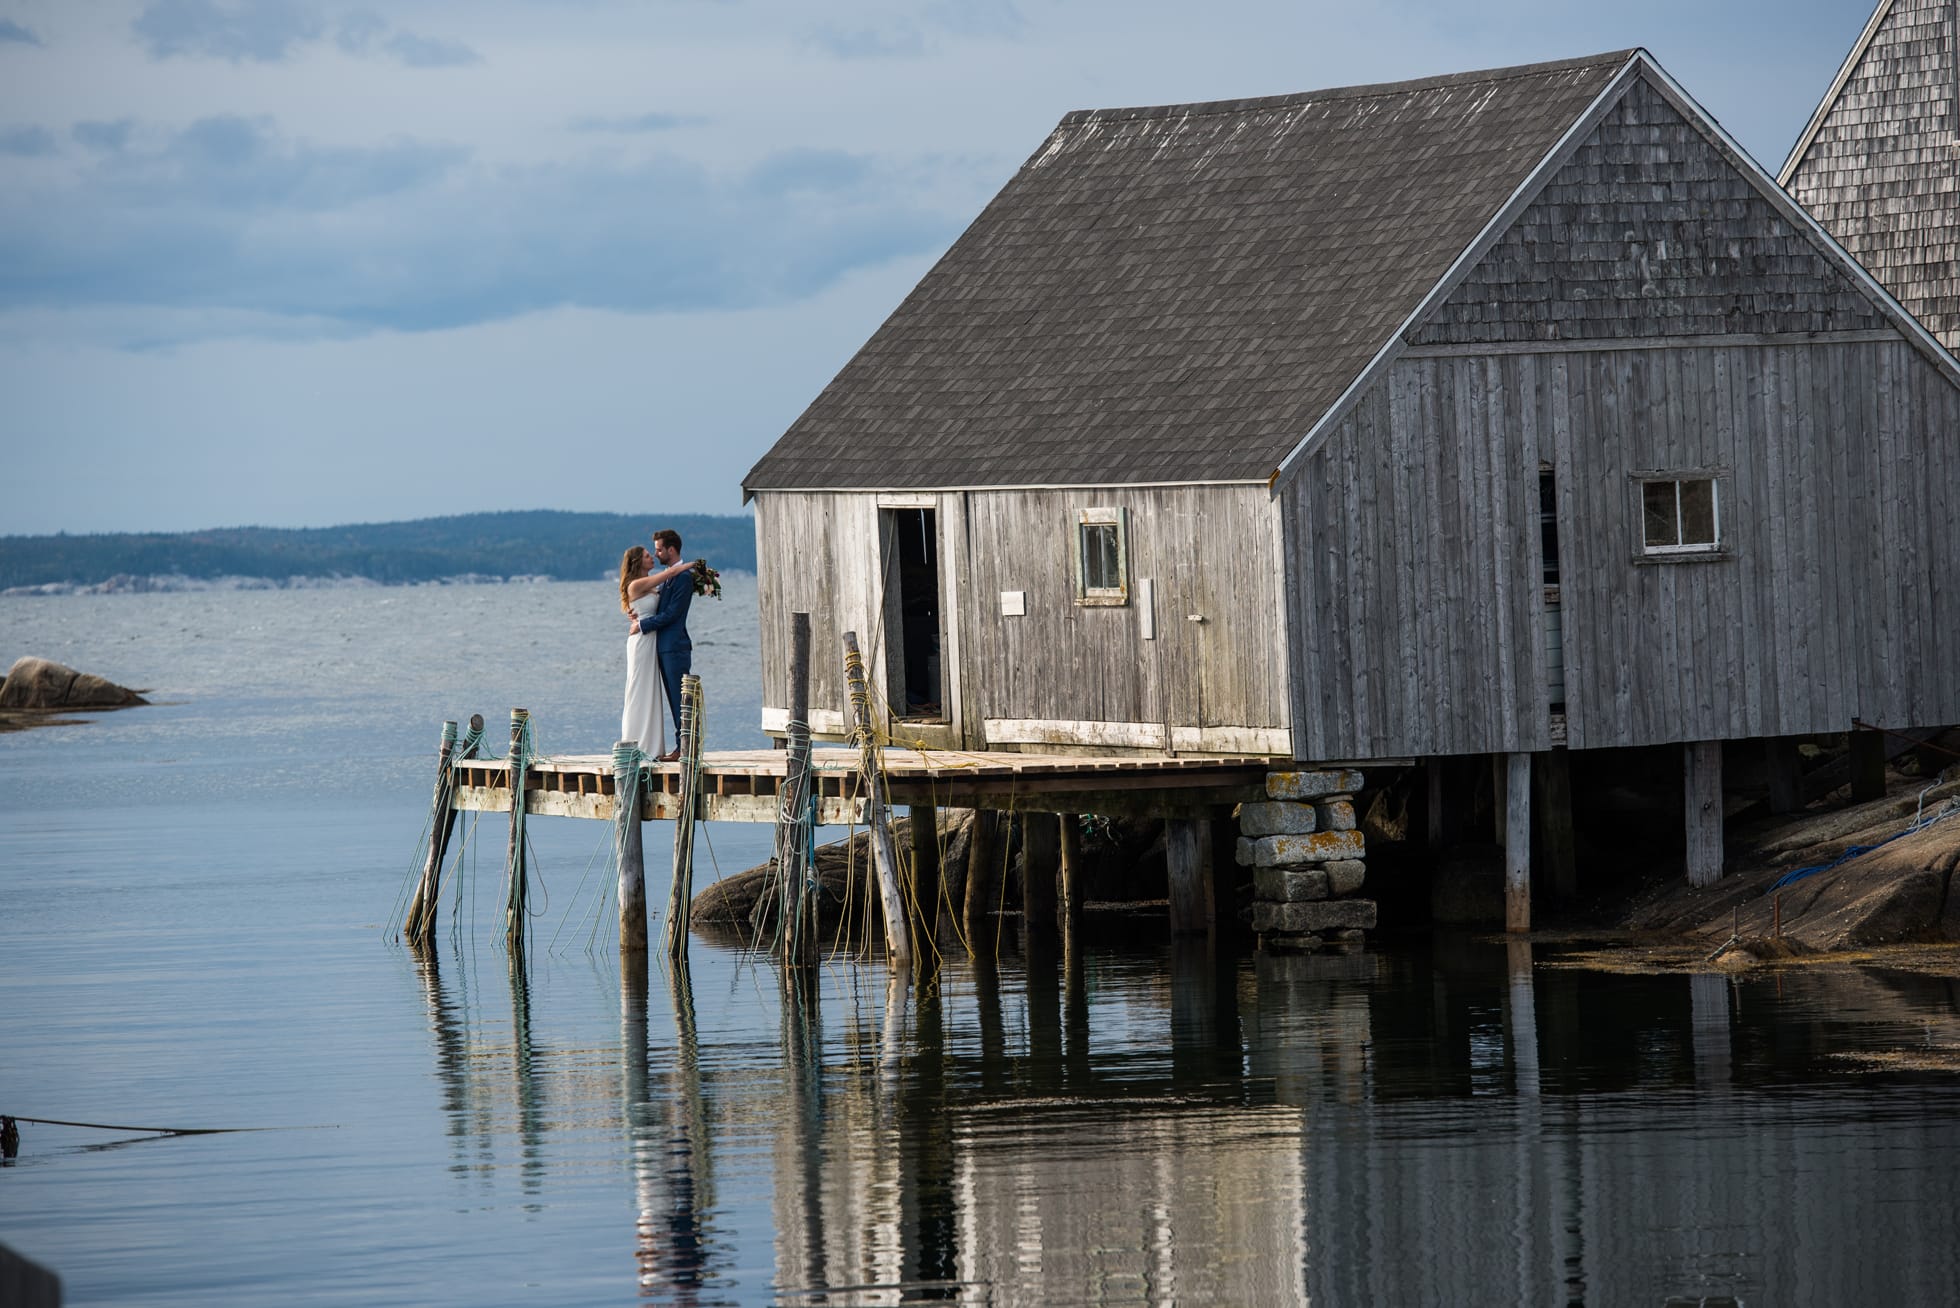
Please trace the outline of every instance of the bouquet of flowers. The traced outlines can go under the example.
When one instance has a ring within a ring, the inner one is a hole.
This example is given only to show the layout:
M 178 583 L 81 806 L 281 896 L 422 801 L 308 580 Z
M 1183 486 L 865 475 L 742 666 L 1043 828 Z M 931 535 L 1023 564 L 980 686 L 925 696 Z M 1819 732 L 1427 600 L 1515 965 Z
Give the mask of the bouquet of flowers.
M 722 584 L 717 570 L 709 566 L 704 558 L 695 560 L 689 573 L 693 594 L 697 596 L 704 595 L 717 599 L 722 598 Z

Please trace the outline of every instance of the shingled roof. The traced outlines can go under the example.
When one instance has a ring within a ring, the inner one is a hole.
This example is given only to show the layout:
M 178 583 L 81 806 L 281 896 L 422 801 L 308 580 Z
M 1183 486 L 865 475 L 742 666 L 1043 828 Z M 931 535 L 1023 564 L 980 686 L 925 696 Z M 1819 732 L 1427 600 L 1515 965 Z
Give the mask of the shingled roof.
M 1071 113 L 745 479 L 744 491 L 1266 481 L 1637 51 L 1569 61 L 1252 100 Z

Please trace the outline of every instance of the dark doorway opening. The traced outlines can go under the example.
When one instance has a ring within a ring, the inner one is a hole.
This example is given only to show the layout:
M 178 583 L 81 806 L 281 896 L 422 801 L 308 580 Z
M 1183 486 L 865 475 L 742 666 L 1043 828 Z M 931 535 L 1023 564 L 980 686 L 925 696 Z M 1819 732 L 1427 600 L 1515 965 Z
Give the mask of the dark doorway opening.
M 939 559 L 935 510 L 928 508 L 883 509 L 887 558 L 888 697 L 895 717 L 939 721 L 945 718 L 942 687 Z

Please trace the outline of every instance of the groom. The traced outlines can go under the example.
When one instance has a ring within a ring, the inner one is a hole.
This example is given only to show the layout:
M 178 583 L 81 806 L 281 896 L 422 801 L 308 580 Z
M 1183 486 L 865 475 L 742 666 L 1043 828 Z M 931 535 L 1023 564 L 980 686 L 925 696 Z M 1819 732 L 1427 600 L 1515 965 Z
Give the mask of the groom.
M 657 632 L 656 650 L 667 702 L 676 730 L 676 747 L 660 757 L 659 761 L 675 761 L 680 755 L 679 740 L 682 678 L 691 668 L 691 642 L 686 629 L 686 618 L 693 594 L 693 572 L 684 572 L 660 584 L 654 612 L 629 626 L 642 633 Z M 672 528 L 655 531 L 652 538 L 655 557 L 663 568 L 671 566 L 681 558 L 682 538 Z

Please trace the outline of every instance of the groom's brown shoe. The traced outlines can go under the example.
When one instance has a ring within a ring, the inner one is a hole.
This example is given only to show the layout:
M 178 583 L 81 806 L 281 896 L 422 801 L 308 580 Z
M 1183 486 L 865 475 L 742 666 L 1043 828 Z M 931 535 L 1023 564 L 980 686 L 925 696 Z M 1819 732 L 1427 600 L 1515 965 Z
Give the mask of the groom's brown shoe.
M 677 748 L 658 756 L 655 761 L 664 763 L 678 761 L 681 751 Z

